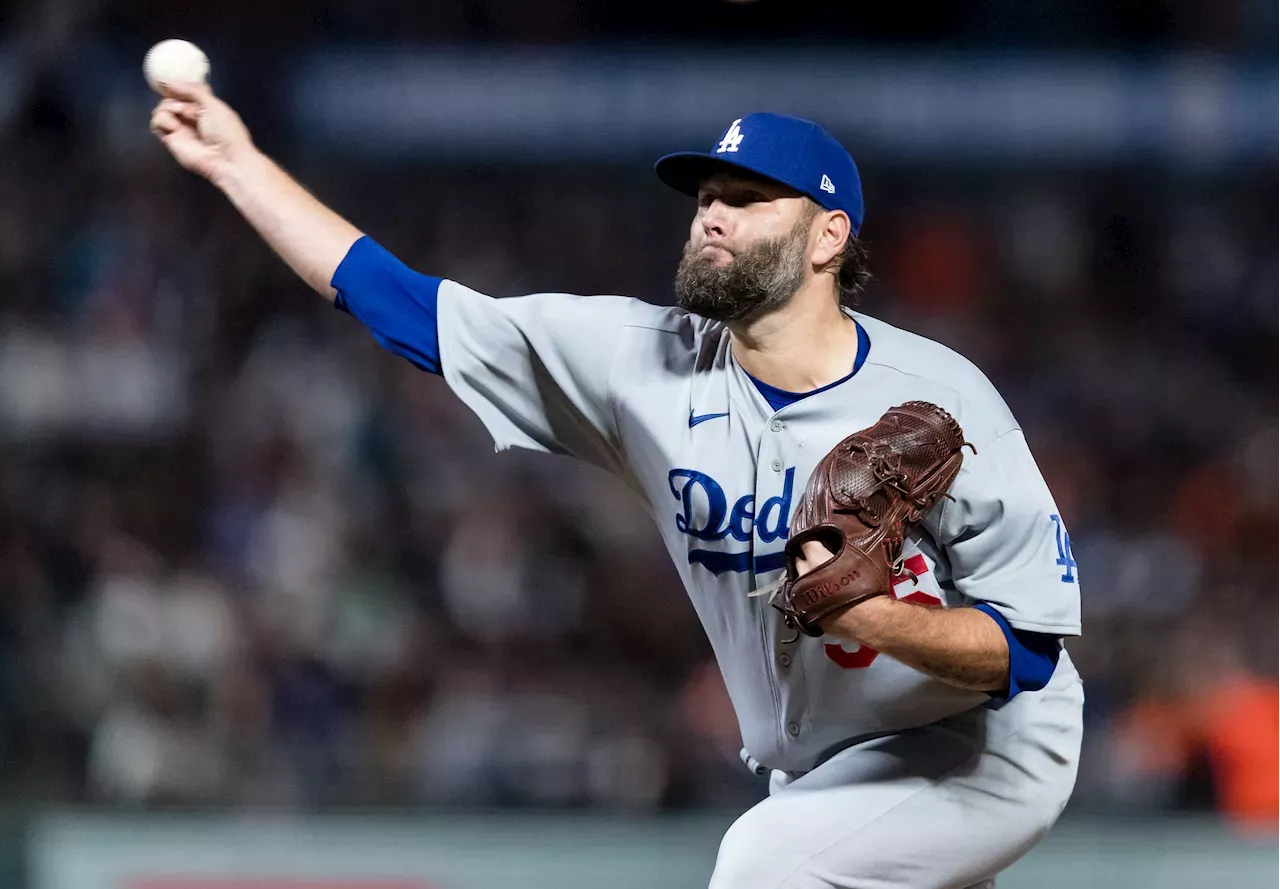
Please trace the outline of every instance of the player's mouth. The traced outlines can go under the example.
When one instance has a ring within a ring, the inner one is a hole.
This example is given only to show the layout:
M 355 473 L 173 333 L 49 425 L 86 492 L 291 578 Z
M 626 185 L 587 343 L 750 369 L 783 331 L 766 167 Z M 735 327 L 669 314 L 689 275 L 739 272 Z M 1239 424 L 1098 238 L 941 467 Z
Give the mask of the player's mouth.
M 723 244 L 716 242 L 706 242 L 699 247 L 699 252 L 703 252 L 710 251 L 722 253 L 731 257 L 734 255 L 732 250 Z

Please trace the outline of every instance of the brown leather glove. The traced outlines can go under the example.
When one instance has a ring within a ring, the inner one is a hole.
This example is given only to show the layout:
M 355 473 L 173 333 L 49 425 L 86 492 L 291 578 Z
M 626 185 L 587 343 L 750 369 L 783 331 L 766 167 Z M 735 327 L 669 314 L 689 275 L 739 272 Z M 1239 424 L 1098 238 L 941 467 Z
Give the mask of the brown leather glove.
M 962 467 L 963 430 L 947 411 L 931 403 L 915 400 L 890 409 L 872 426 L 844 439 L 816 466 L 797 509 L 786 549 L 787 577 L 771 603 L 786 616 L 786 623 L 813 637 L 823 635 L 818 622 L 871 597 L 891 593 L 891 577 L 900 571 L 904 534 L 945 495 Z M 816 540 L 836 555 L 832 559 L 799 578 L 795 564 L 803 555 L 803 544 Z

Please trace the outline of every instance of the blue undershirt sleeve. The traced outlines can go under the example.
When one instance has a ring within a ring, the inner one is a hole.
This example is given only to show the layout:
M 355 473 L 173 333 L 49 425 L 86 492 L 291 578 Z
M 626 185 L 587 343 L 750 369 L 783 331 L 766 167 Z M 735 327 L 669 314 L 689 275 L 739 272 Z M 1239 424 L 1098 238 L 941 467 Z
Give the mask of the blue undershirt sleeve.
M 437 323 L 437 298 L 442 279 L 421 274 L 410 269 L 369 237 L 363 236 L 354 243 L 334 273 L 331 284 L 337 291 L 334 307 L 354 316 L 368 328 L 377 342 L 389 351 L 406 359 L 424 371 L 442 374 Z
M 977 604 L 975 608 L 995 619 L 1006 639 L 1009 651 L 1009 674 L 1007 691 L 1000 696 L 1009 701 L 1021 691 L 1037 691 L 1047 685 L 1056 667 L 1062 645 L 1060 637 L 1050 634 L 1014 629 L 996 609 L 986 604 Z

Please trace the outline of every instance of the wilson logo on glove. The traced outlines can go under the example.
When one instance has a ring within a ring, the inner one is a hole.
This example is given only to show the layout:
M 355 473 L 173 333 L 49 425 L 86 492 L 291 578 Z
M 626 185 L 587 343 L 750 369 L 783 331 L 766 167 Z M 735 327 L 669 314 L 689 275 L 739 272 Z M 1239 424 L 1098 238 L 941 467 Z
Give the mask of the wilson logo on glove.
M 926 607 L 943 607 L 945 603 L 940 590 L 935 593 L 919 587 L 932 571 L 922 554 L 917 553 L 904 560 L 901 573 L 895 574 L 891 581 L 893 596 L 899 600 Z M 843 669 L 864 669 L 871 666 L 879 656 L 879 650 L 854 642 L 839 641 L 834 643 L 825 643 L 823 647 L 827 659 Z M 903 592 L 898 589 L 899 585 L 911 583 L 910 592 Z
M 835 580 L 823 580 L 803 594 L 805 607 L 812 607 L 825 598 L 839 592 L 842 587 L 847 587 L 851 584 L 856 582 L 859 576 L 859 572 L 855 570 Z

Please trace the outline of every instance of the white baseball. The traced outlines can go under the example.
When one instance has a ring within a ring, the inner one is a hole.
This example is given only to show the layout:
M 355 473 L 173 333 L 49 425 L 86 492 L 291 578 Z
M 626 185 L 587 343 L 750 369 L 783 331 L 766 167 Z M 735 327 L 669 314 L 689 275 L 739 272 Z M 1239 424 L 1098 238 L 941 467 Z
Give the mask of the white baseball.
M 160 84 L 178 82 L 192 83 L 206 81 L 210 68 L 208 58 L 205 53 L 192 43 L 179 39 L 168 39 L 155 44 L 146 54 L 143 65 L 144 75 L 150 87 L 157 93 L 162 93 Z

